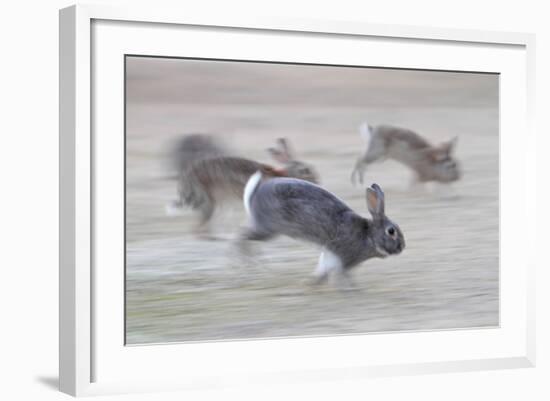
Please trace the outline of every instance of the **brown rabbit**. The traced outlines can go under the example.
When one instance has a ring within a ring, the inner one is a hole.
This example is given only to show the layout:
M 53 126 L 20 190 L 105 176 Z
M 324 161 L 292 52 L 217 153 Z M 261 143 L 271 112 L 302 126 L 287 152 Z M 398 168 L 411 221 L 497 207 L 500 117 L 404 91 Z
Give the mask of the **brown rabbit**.
M 262 172 L 264 179 L 268 179 L 272 177 L 294 177 L 313 182 L 318 182 L 318 177 L 313 167 L 300 161 L 295 160 L 287 141 L 282 138 L 277 141 L 277 148 L 267 149 L 274 159 L 283 164 L 283 168 L 276 168 L 272 166 L 240 157 L 225 156 L 202 159 L 195 162 L 183 172 L 178 182 L 179 199 L 172 203 L 171 208 L 181 209 L 185 205 L 200 212 L 199 232 L 204 233 L 208 231 L 208 223 L 212 217 L 218 204 L 228 199 L 242 199 L 244 188 L 251 175 L 258 171 Z
M 409 167 L 415 172 L 417 181 L 422 182 L 432 181 L 446 183 L 458 180 L 461 175 L 459 164 L 452 154 L 457 142 L 457 137 L 435 146 L 413 131 L 398 127 L 383 125 L 372 127 L 365 123 L 360 128 L 361 135 L 367 143 L 367 147 L 364 153 L 358 158 L 351 176 L 352 183 L 355 184 L 357 175 L 362 185 L 365 170 L 368 165 L 376 161 L 383 160 L 387 158 L 395 160 Z

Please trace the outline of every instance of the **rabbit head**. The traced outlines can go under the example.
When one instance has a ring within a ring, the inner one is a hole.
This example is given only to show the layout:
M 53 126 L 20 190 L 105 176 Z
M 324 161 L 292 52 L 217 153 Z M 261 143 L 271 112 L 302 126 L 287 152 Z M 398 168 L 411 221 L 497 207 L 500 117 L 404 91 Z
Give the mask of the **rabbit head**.
M 405 243 L 404 236 L 399 227 L 385 215 L 385 207 L 384 194 L 381 189 L 377 184 L 372 184 L 372 186 L 366 190 L 366 197 L 368 210 L 372 216 L 372 220 L 370 223 L 371 229 L 369 237 L 373 242 L 378 256 L 383 257 L 394 254 L 399 254 L 405 247 Z
M 444 142 L 437 146 L 433 147 L 426 151 L 428 159 L 430 163 L 431 171 L 432 175 L 440 182 L 450 182 L 458 180 L 461 176 L 461 170 L 458 162 L 453 155 L 457 141 L 457 137 L 445 142 Z
M 315 183 L 319 183 L 319 177 L 312 165 L 296 160 L 287 140 L 284 138 L 279 138 L 277 141 L 277 147 L 268 148 L 268 151 L 274 160 L 284 165 L 285 172 L 288 177 L 297 178 Z

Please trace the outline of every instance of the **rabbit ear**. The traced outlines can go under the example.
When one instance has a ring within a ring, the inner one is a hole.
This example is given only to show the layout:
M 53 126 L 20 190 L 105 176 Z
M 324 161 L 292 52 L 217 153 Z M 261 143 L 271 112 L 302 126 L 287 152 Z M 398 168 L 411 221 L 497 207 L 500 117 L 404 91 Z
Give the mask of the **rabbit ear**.
M 458 140 L 458 137 L 456 136 L 454 137 L 448 141 L 444 142 L 441 146 L 442 149 L 449 155 L 453 152 Z
M 280 150 L 278 149 L 272 148 L 268 148 L 267 150 L 270 154 L 274 160 L 278 161 L 279 163 L 286 164 L 290 161 L 286 154 Z
M 277 143 L 282 152 L 285 154 L 289 161 L 294 159 L 293 153 L 289 144 L 288 140 L 285 138 L 277 138 Z
M 384 216 L 385 203 L 384 200 L 384 194 L 381 189 L 378 185 L 374 183 L 371 187 L 366 189 L 366 193 L 367 205 L 369 211 L 373 217 L 380 217 Z

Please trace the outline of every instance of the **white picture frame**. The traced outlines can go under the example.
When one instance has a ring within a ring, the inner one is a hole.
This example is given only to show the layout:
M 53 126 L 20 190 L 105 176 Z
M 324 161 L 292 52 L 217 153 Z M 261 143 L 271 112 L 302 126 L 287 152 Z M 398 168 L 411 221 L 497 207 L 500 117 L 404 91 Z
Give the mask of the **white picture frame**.
M 521 183 L 523 191 L 515 199 L 518 205 L 528 205 L 526 193 L 535 193 L 535 134 L 532 128 L 534 73 L 534 36 L 529 34 L 366 24 L 355 22 L 276 19 L 231 20 L 207 15 L 188 15 L 182 11 L 169 12 L 153 8 L 120 9 L 103 6 L 79 5 L 60 10 L 60 390 L 69 394 L 82 395 L 175 389 L 193 389 L 244 384 L 248 381 L 272 383 L 345 377 L 358 377 L 535 366 L 534 313 L 534 273 L 536 260 L 528 242 L 522 242 L 507 258 L 518 261 L 519 271 L 502 270 L 501 305 L 503 315 L 499 329 L 393 334 L 302 339 L 195 344 L 184 349 L 187 359 L 196 362 L 195 366 L 177 367 L 186 374 L 168 374 L 176 365 L 176 345 L 137 347 L 128 352 L 114 327 L 120 327 L 120 321 L 110 320 L 104 313 L 96 291 L 103 291 L 107 276 L 95 272 L 104 257 L 97 254 L 95 236 L 103 225 L 96 220 L 103 210 L 98 211 L 94 192 L 102 183 L 97 181 L 97 169 L 101 169 L 98 153 L 108 149 L 116 154 L 116 147 L 94 141 L 93 128 L 103 127 L 97 119 L 100 107 L 110 107 L 122 122 L 122 109 L 115 96 L 112 104 L 96 106 L 92 97 L 102 96 L 101 89 L 92 85 L 92 74 L 101 74 L 101 68 L 119 64 L 118 56 L 126 51 L 124 35 L 117 34 L 118 30 L 133 30 L 129 37 L 139 38 L 140 30 L 152 28 L 138 46 L 158 46 L 166 35 L 173 35 L 178 28 L 196 27 L 232 38 L 230 34 L 262 35 L 262 40 L 272 40 L 277 44 L 279 34 L 302 36 L 307 40 L 336 38 L 352 41 L 368 38 L 426 46 L 425 52 L 450 50 L 449 56 L 439 62 L 417 61 L 417 68 L 450 69 L 452 54 L 477 50 L 481 56 L 489 47 L 504 58 L 493 57 L 490 66 L 479 70 L 503 73 L 505 77 L 501 101 L 501 138 L 507 138 L 515 130 L 526 132 L 521 142 L 500 141 L 502 155 L 519 154 L 514 165 L 508 155 L 501 160 L 501 202 L 514 196 L 514 183 Z M 449 342 L 455 343 L 454 353 L 438 359 L 425 349 L 426 359 L 412 353 L 403 357 L 394 357 L 382 352 L 367 359 L 360 353 L 349 359 L 341 358 L 336 350 L 346 347 L 382 349 L 386 346 L 421 349 L 433 345 L 435 355 L 439 344 L 443 347 Z M 324 358 L 290 364 L 285 358 L 276 359 L 276 355 L 315 355 L 320 348 L 328 350 Z M 513 225 L 507 221 L 506 231 L 501 233 L 501 252 L 512 252 L 506 245 L 513 241 Z M 531 203 L 519 212 L 534 232 L 536 209 Z M 199 358 L 220 358 L 217 371 L 211 374 L 200 367 Z M 118 276 L 104 293 L 124 292 Z M 271 356 L 270 366 L 262 366 L 252 355 Z M 258 363 L 254 369 L 247 369 L 236 361 L 244 352 L 246 363 Z M 507 219 L 513 205 L 502 204 L 501 219 Z M 102 31 L 96 31 L 97 40 L 93 41 L 94 25 L 100 25 L 106 22 Z M 384 66 L 401 66 L 398 61 L 388 58 Z M 139 365 L 139 361 L 158 370 L 154 373 Z M 484 61 L 471 60 L 470 70 Z M 158 51 L 166 56 L 171 50 L 167 47 Z M 112 371 L 103 373 L 107 361 Z M 245 56 L 228 54 L 227 58 L 239 58 Z M 108 302 L 112 295 L 101 295 Z M 116 26 L 117 22 L 135 25 Z M 298 54 L 300 43 L 294 45 Z M 529 256 L 516 259 L 522 253 Z M 112 74 L 124 74 L 118 70 Z

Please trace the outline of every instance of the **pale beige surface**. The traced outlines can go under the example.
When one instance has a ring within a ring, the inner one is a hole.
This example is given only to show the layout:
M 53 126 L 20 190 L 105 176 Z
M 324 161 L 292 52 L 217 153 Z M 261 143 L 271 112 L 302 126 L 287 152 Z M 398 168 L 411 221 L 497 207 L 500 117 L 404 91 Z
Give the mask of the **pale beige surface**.
M 127 156 L 127 343 L 245 338 L 489 326 L 498 325 L 498 78 L 494 75 L 254 64 L 128 58 Z M 213 132 L 238 153 L 269 163 L 266 150 L 280 135 L 289 138 L 300 158 L 317 166 L 323 184 L 360 213 L 367 215 L 363 189 L 351 185 L 349 178 L 354 161 L 364 146 L 356 128 L 366 118 L 371 124 L 390 123 L 414 129 L 434 142 L 459 135 L 457 155 L 463 166 L 464 178 L 453 187 L 454 193 L 409 188 L 410 172 L 392 161 L 373 165 L 366 175 L 367 183 L 378 182 L 386 192 L 386 213 L 402 227 L 408 246 L 400 256 L 366 261 L 351 273 L 360 291 L 340 292 L 329 286 L 312 289 L 303 284 L 316 266 L 318 251 L 314 246 L 282 238 L 258 246 L 258 267 L 237 264 L 233 239 L 244 219 L 239 203 L 218 215 L 212 227 L 225 241 L 198 240 L 191 231 L 197 217 L 190 211 L 179 217 L 165 216 L 164 205 L 176 197 L 175 183 L 166 178 L 166 149 L 175 138 L 187 132 Z

